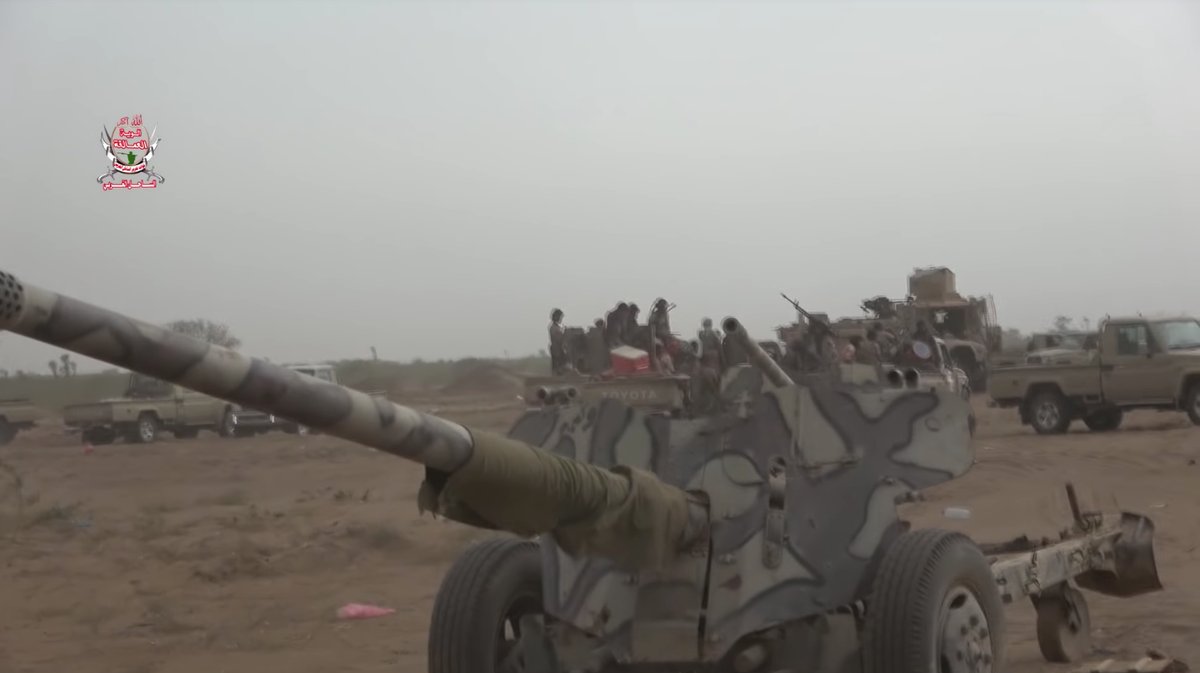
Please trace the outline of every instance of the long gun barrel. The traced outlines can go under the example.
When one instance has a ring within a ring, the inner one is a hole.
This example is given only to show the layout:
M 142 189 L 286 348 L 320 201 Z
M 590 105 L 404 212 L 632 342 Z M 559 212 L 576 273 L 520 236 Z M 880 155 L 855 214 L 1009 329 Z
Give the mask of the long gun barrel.
M 752 339 L 742 324 L 735 317 L 727 317 L 722 324 L 724 330 L 728 335 L 732 336 L 740 347 L 744 349 L 753 364 L 760 369 L 767 378 L 776 386 L 784 386 L 793 385 L 794 381 L 787 374 L 770 356 L 760 345 Z
M 0 270 L 0 329 L 267 413 L 425 465 L 428 473 L 420 498 L 423 507 L 465 523 L 526 536 L 552 532 L 561 548 L 573 554 L 595 554 L 632 567 L 660 567 L 705 535 L 708 514 L 701 500 L 636 468 L 618 466 L 609 470 L 562 457 L 504 436 L 475 430 L 356 390 L 320 380 L 27 283 Z

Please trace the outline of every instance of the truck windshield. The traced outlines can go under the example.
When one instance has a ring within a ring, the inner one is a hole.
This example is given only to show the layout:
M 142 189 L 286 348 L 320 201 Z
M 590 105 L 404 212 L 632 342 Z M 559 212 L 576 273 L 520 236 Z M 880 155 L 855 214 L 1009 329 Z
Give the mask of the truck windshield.
M 310 376 L 329 382 L 333 382 L 333 378 L 332 369 L 324 368 L 312 369 L 314 368 L 296 368 L 295 371 Z
M 1193 320 L 1179 320 L 1177 321 L 1166 321 L 1157 324 L 1157 332 L 1166 349 L 1172 350 L 1200 348 L 1200 322 Z

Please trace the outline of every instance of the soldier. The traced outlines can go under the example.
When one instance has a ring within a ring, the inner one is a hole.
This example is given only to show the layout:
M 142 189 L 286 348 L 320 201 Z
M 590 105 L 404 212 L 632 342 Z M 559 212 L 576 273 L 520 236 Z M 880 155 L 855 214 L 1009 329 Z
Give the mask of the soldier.
M 551 322 L 548 329 L 549 333 L 551 362 L 552 372 L 556 375 L 564 373 L 570 366 L 565 339 L 565 331 L 561 323 L 564 315 L 562 310 L 555 308 L 551 313 Z
M 896 357 L 899 344 L 899 340 L 896 335 L 889 330 L 885 329 L 881 322 L 874 322 L 871 329 L 875 331 L 881 361 L 891 362 Z
M 705 317 L 702 321 L 702 327 L 698 334 L 697 342 L 699 346 L 699 374 L 700 392 L 698 406 L 703 410 L 715 410 L 719 403 L 721 376 L 724 370 L 724 355 L 722 351 L 722 342 L 720 334 L 713 328 L 711 318 Z
M 867 330 L 866 339 L 856 344 L 856 361 L 861 364 L 871 365 L 877 367 L 880 365 L 881 357 L 878 340 L 878 334 L 873 327 Z
M 655 301 L 648 319 L 648 323 L 653 329 L 654 334 L 659 338 L 667 339 L 671 333 L 669 319 L 669 306 L 667 300 L 660 298 Z
M 608 313 L 605 332 L 607 345 L 610 349 L 615 348 L 624 344 L 624 324 L 628 310 L 628 305 L 624 302 L 619 302 L 614 309 L 614 310 Z
M 598 317 L 586 334 L 588 373 L 597 376 L 611 367 L 610 356 L 605 337 L 605 320 Z
M 624 343 L 649 350 L 648 343 L 641 343 L 639 336 L 639 327 L 638 318 L 640 313 L 640 309 L 636 303 L 630 303 L 622 327 L 622 340 Z

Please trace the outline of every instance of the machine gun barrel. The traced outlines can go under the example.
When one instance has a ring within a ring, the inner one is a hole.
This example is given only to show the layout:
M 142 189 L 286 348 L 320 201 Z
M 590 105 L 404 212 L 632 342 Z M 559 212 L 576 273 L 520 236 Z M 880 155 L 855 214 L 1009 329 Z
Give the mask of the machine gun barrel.
M 760 345 L 752 339 L 742 324 L 735 317 L 727 317 L 722 324 L 724 331 L 735 339 L 739 346 L 744 349 L 752 363 L 761 370 L 766 377 L 776 386 L 794 385 L 794 381 L 789 376 L 770 356 Z
M 282 418 L 425 465 L 428 473 L 419 499 L 422 506 L 463 523 L 525 535 L 552 533 L 568 552 L 604 556 L 627 566 L 660 567 L 705 533 L 708 515 L 703 502 L 643 471 L 622 466 L 605 469 L 557 455 L 504 436 L 478 431 L 350 388 L 327 382 L 32 285 L 0 270 L 0 329 Z

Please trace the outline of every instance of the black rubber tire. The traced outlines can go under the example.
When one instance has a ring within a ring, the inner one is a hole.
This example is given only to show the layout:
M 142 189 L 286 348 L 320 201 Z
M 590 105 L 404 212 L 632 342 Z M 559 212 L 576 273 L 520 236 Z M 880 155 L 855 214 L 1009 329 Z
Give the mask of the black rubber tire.
M 1093 432 L 1108 432 L 1117 430 L 1121 425 L 1123 418 L 1123 411 L 1120 409 L 1105 409 L 1094 413 L 1088 416 L 1083 419 L 1085 425 Z
M 161 428 L 158 418 L 154 414 L 146 412 L 140 415 L 130 436 L 136 443 L 152 443 L 156 440 Z
M 1039 648 L 1046 661 L 1056 663 L 1071 663 L 1080 661 L 1092 653 L 1090 615 L 1086 600 L 1082 593 L 1073 587 L 1063 587 L 1061 596 L 1049 596 L 1034 602 L 1037 616 L 1036 630 Z M 1074 609 L 1075 615 L 1069 614 Z
M 1067 407 L 1067 400 L 1057 390 L 1045 390 L 1035 394 L 1028 403 L 1030 424 L 1038 434 L 1044 435 L 1065 433 L 1069 427 L 1072 420 Z M 1043 424 L 1039 422 L 1038 413 L 1039 406 L 1053 404 L 1057 410 L 1057 420 L 1049 424 Z
M 539 614 L 542 610 L 542 568 L 539 546 L 536 542 L 506 537 L 484 539 L 470 545 L 448 570 L 435 599 L 428 638 L 428 673 L 496 673 L 499 648 L 497 637 L 503 632 L 506 616 L 515 604 L 529 608 Z
M 226 438 L 231 438 L 236 436 L 236 426 L 233 422 L 233 412 L 231 409 L 227 409 L 223 415 L 220 424 L 217 429 L 217 434 Z
M 1185 409 L 1190 421 L 1195 425 L 1200 426 L 1200 382 L 1196 382 L 1191 385 L 1185 397 Z
M 875 573 L 867 602 L 863 640 L 863 673 L 927 673 L 938 668 L 942 637 L 939 633 L 943 601 L 954 592 L 965 590 L 982 611 L 985 623 L 974 627 L 990 640 L 990 653 L 984 651 L 981 656 L 990 657 L 990 666 L 984 667 L 984 671 L 1002 671 L 1006 625 L 1003 605 L 987 560 L 973 542 L 963 534 L 935 529 L 926 529 L 903 533 L 886 550 Z
M 16 437 L 18 430 L 16 427 L 9 424 L 6 419 L 0 419 L 0 447 L 8 444 Z

